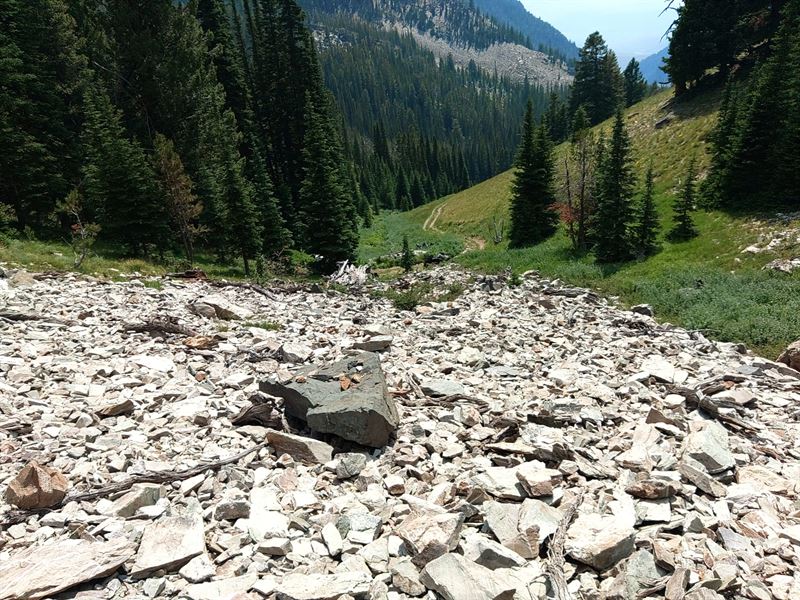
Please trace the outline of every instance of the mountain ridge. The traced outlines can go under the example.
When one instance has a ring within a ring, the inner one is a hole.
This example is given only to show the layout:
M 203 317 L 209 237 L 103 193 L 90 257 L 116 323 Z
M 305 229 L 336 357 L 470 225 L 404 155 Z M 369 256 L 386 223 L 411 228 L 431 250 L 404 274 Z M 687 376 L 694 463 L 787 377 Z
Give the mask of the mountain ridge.
M 579 50 L 578 46 L 553 25 L 531 13 L 519 0 L 473 0 L 477 8 L 498 20 L 518 30 L 529 38 L 533 45 L 546 53 L 560 55 L 569 62 L 578 58 Z
M 663 64 L 663 60 L 669 56 L 669 48 L 667 47 L 659 51 L 644 59 L 640 62 L 640 70 L 648 83 L 656 83 L 663 84 L 668 82 L 669 77 L 661 68 Z
M 483 11 L 474 3 L 459 0 L 299 0 L 306 11 L 312 28 L 319 29 L 326 18 L 339 14 L 348 15 L 383 29 L 393 29 L 401 33 L 411 34 L 419 45 L 433 52 L 439 60 L 453 60 L 458 67 L 468 68 L 472 62 L 486 72 L 509 77 L 521 82 L 526 80 L 552 87 L 568 85 L 571 81 L 566 58 L 547 54 L 537 49 L 536 43 L 519 30 Z

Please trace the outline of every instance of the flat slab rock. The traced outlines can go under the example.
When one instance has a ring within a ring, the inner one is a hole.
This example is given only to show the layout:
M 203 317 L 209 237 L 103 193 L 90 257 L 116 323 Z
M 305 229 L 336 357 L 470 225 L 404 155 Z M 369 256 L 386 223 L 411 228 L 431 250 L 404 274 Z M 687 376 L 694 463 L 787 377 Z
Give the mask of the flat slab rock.
M 136 546 L 123 538 L 108 542 L 92 542 L 84 540 L 66 540 L 51 544 L 37 547 L 33 546 L 13 555 L 10 560 L 0 563 L 0 600 L 36 600 L 49 597 L 78 585 L 112 574 L 135 555 Z
M 278 600 L 337 600 L 342 596 L 349 594 L 356 600 L 366 600 L 369 595 L 369 589 L 373 578 L 364 572 L 346 572 L 326 575 L 287 574 L 278 586 L 276 591 Z
M 568 531 L 565 546 L 566 553 L 575 560 L 590 566 L 599 571 L 603 571 L 613 566 L 633 553 L 635 545 L 635 529 L 626 523 L 622 523 L 617 517 L 609 515 L 589 514 L 579 515 Z
M 206 551 L 203 519 L 198 507 L 191 506 L 181 515 L 165 517 L 148 524 L 144 531 L 135 562 L 130 572 L 130 576 L 141 578 L 160 570 L 172 571 L 177 570 L 193 558 L 202 554 Z
M 261 391 L 283 399 L 287 414 L 305 421 L 312 430 L 322 433 L 328 433 L 364 446 L 377 448 L 386 446 L 399 424 L 399 415 L 394 401 L 389 393 L 378 355 L 373 353 L 358 353 L 352 357 L 323 367 L 306 370 L 304 374 L 305 380 L 284 385 L 276 382 L 265 382 L 261 384 Z M 350 383 L 346 386 L 341 384 L 345 379 Z
M 421 573 L 420 580 L 429 589 L 438 593 L 446 600 L 513 600 L 516 592 L 516 584 L 487 568 L 470 561 L 458 554 L 451 553 L 444 555 L 429 563 Z
M 244 593 L 251 589 L 257 582 L 258 577 L 255 573 L 242 576 L 224 579 L 203 583 L 191 585 L 186 588 L 185 594 L 193 600 L 216 600 L 227 599 L 239 594 Z
M 310 463 L 325 463 L 332 460 L 333 448 L 328 444 L 318 440 L 272 430 L 268 430 L 266 436 L 268 441 L 278 454 L 288 454 L 298 461 Z

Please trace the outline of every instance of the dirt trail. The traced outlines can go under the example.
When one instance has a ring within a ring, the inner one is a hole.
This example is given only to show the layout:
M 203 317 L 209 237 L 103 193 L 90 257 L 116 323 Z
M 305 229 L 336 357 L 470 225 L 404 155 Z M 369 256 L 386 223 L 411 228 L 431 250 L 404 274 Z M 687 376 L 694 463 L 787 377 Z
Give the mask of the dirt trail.
M 427 219 L 423 225 L 423 231 L 436 231 L 435 226 L 443 211 L 448 204 L 444 203 L 436 208 Z

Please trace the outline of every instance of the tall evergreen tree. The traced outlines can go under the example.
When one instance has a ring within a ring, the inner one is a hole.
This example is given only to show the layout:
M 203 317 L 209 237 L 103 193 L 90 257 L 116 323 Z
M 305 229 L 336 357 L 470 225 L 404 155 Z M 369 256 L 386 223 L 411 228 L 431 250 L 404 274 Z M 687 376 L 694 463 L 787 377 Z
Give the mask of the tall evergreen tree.
M 78 136 L 82 86 L 86 75 L 85 60 L 80 51 L 80 43 L 75 33 L 75 24 L 63 0 L 0 0 L 0 201 L 13 209 L 18 226 L 42 231 L 58 202 L 64 199 L 79 177 L 79 159 Z
M 164 209 L 164 200 L 156 184 L 156 176 L 140 144 L 129 138 L 121 122 L 121 113 L 112 104 L 107 94 L 96 87 L 90 87 L 85 94 L 85 111 L 86 122 L 82 138 L 85 154 L 83 171 L 85 191 L 88 207 L 102 228 L 102 237 L 124 244 L 135 254 L 143 255 L 153 248 L 161 252 L 166 247 L 169 237 L 167 216 Z
M 544 116 L 544 122 L 547 126 L 550 139 L 557 143 L 566 140 L 569 134 L 570 126 L 567 106 L 563 99 L 556 92 L 552 92 L 549 100 L 548 107 Z
M 203 208 L 193 192 L 193 184 L 185 171 L 181 160 L 172 142 L 162 135 L 157 134 L 154 141 L 154 165 L 159 181 L 167 212 L 184 251 L 185 257 L 191 267 L 194 263 L 195 243 L 204 230 L 199 224 L 199 218 Z
M 309 116 L 304 147 L 305 174 L 301 190 L 301 204 L 303 208 L 300 218 L 306 232 L 304 246 L 308 251 L 321 257 L 320 268 L 329 272 L 340 261 L 353 259 L 358 241 L 356 220 L 352 199 L 347 197 L 341 171 L 341 156 L 332 127 L 325 113 L 314 109 L 309 98 L 306 111 Z
M 618 109 L 611 139 L 599 164 L 599 174 L 597 180 L 597 210 L 594 222 L 595 255 L 598 262 L 605 263 L 621 262 L 630 259 L 632 254 L 632 232 L 630 227 L 633 215 L 633 206 L 632 202 L 634 183 L 634 176 L 632 166 L 630 140 L 625 126 L 623 112 Z
M 574 114 L 580 106 L 584 106 L 592 124 L 597 124 L 613 116 L 618 107 L 624 102 L 624 85 L 616 55 L 610 50 L 598 31 L 589 36 L 580 52 L 580 57 L 576 65 L 575 79 L 570 100 L 571 113 Z
M 511 210 L 510 247 L 523 247 L 537 244 L 545 240 L 557 230 L 558 215 L 554 208 L 555 198 L 553 186 L 554 170 L 552 145 L 545 126 L 535 127 L 532 103 L 528 103 L 524 121 L 522 137 L 517 156 L 512 187 Z
M 404 234 L 403 239 L 401 257 L 401 266 L 406 273 L 413 271 L 413 256 L 410 247 L 408 236 Z
M 653 164 L 651 160 L 645 178 L 645 185 L 638 212 L 635 230 L 636 252 L 642 256 L 649 256 L 655 253 L 657 249 L 657 241 L 659 229 L 659 220 L 655 202 L 654 177 Z
M 800 23 L 800 0 L 792 0 L 786 5 L 782 26 L 775 40 L 773 54 L 757 73 L 750 93 L 736 108 L 738 117 L 729 154 L 721 147 L 714 158 L 727 168 L 712 171 L 715 177 L 718 173 L 723 172 L 719 195 L 724 205 L 755 209 L 781 203 L 797 204 L 800 197 L 797 174 L 791 167 L 800 163 L 800 151 L 793 141 L 797 139 L 798 106 L 797 97 L 800 92 L 800 80 L 793 68 L 800 64 L 800 45 L 797 34 Z M 725 133 L 730 116 L 722 114 L 718 130 Z
M 703 203 L 708 207 L 723 206 L 726 202 L 728 194 L 727 189 L 735 142 L 739 125 L 741 100 L 739 85 L 731 79 L 727 83 L 720 106 L 718 120 L 710 139 L 712 149 L 709 173 L 701 188 Z
M 731 71 L 731 67 L 744 57 L 763 55 L 768 49 L 782 19 L 782 9 L 792 0 L 685 0 L 676 4 L 677 17 L 671 32 L 669 56 L 666 60 L 665 70 L 676 87 L 677 94 L 682 94 L 693 84 L 708 76 L 718 76 L 724 81 Z
M 292 242 L 291 233 L 287 227 L 280 209 L 266 165 L 257 144 L 251 142 L 252 154 L 247 163 L 247 168 L 246 172 L 253 184 L 254 203 L 261 216 L 261 234 L 262 238 L 261 253 L 269 257 L 275 257 L 291 246 Z
M 629 107 L 641 101 L 647 95 L 648 85 L 641 71 L 639 62 L 633 57 L 623 72 L 625 95 L 625 105 Z
M 693 221 L 691 213 L 696 209 L 696 159 L 693 157 L 690 162 L 685 178 L 682 191 L 676 198 L 674 204 L 674 225 L 670 232 L 669 237 L 676 241 L 685 241 L 691 239 L 697 235 L 697 231 Z
M 227 105 L 234 113 L 241 130 L 251 133 L 253 114 L 246 79 L 244 60 L 241 46 L 237 44 L 236 36 L 240 32 L 234 32 L 231 21 L 227 15 L 224 0 L 196 0 L 196 16 L 205 31 L 209 32 L 208 46 L 214 58 L 214 65 L 219 81 L 225 90 Z

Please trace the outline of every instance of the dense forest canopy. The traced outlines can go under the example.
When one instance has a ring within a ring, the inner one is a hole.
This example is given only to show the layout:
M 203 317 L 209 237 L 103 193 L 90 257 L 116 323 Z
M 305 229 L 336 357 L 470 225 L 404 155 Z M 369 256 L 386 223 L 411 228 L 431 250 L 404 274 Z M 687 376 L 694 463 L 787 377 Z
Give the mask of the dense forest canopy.
M 0 163 L 1 225 L 44 237 L 61 237 L 79 222 L 92 225 L 101 238 L 139 255 L 179 253 L 191 260 L 197 245 L 223 260 L 274 257 L 291 247 L 325 257 L 328 264 L 354 255 L 358 224 L 369 224 L 376 209 L 408 208 L 466 187 L 510 166 L 525 104 L 531 99 L 537 117 L 548 111 L 557 136 L 566 131 L 565 90 L 550 90 L 531 82 L 515 82 L 470 65 L 463 69 L 420 48 L 410 36 L 370 25 L 367 18 L 394 14 L 415 28 L 465 46 L 481 48 L 501 42 L 531 45 L 524 35 L 458 0 L 426 0 L 418 2 L 346 0 L 333 12 L 328 3 L 304 0 L 316 30 L 316 45 L 305 14 L 294 0 L 156 0 L 145 5 L 116 0 L 66 2 L 62 0 L 0 0 L 3 23 L 0 46 L 6 59 L 0 67 L 0 114 L 4 151 Z
M 534 47 L 533 28 L 520 31 L 508 24 L 520 7 L 512 0 L 487 8 L 483 0 L 217 0 L 130 2 L 123 0 L 0 0 L 0 230 L 44 238 L 102 239 L 134 255 L 181 256 L 190 263 L 200 248 L 222 261 L 241 260 L 247 272 L 253 261 L 276 260 L 293 248 L 318 257 L 322 270 L 355 256 L 359 226 L 369 226 L 376 211 L 410 208 L 465 188 L 515 164 L 516 246 L 538 242 L 554 231 L 553 142 L 570 141 L 565 168 L 581 185 L 558 207 L 578 251 L 594 248 L 599 259 L 610 262 L 636 257 L 636 245 L 655 251 L 651 169 L 649 190 L 637 204 L 636 189 L 644 174 L 632 172 L 627 132 L 619 110 L 639 102 L 651 91 L 635 59 L 623 71 L 599 31 L 590 35 L 577 55 L 572 89 L 512 79 L 422 48 L 406 28 L 428 33 L 456 47 L 483 48 L 505 42 Z M 712 143 L 712 162 L 696 191 L 693 168 L 675 206 L 683 239 L 692 234 L 691 215 L 697 197 L 710 206 L 755 210 L 800 205 L 800 0 L 669 1 L 677 11 L 665 68 L 680 96 L 713 82 L 728 82 Z M 589 127 L 615 117 L 611 139 L 594 138 Z M 520 216 L 539 216 L 521 227 Z

